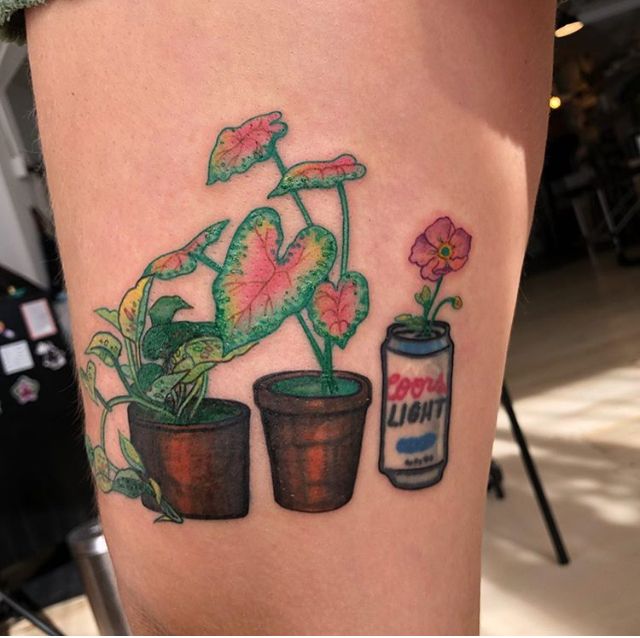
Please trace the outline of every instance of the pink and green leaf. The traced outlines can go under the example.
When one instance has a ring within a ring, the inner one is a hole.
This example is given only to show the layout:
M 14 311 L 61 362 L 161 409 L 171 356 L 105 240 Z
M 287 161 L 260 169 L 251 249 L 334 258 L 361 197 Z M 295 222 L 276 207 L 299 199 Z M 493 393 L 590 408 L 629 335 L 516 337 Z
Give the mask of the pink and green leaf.
M 171 279 L 191 273 L 197 268 L 198 258 L 208 246 L 218 241 L 223 231 L 228 224 L 228 220 L 223 220 L 208 227 L 200 233 L 184 246 L 177 250 L 162 255 L 151 262 L 144 271 L 144 275 L 152 275 L 164 280 Z
M 256 163 L 267 160 L 273 155 L 277 141 L 287 133 L 287 124 L 281 120 L 282 116 L 280 112 L 277 111 L 253 117 L 237 127 L 228 127 L 222 130 L 218 136 L 210 157 L 209 163 L 207 184 L 210 185 L 220 181 L 224 182 L 229 180 L 233 174 L 244 173 Z
M 364 177 L 367 168 L 362 164 L 357 162 L 356 158 L 349 154 L 342 154 L 334 159 L 326 161 L 310 161 L 298 163 L 287 170 L 274 190 L 269 194 L 269 198 L 282 195 L 302 189 L 331 188 L 347 180 L 355 180 Z
M 336 285 L 329 281 L 321 283 L 315 290 L 308 308 L 309 316 L 317 333 L 321 336 L 333 340 L 339 347 L 344 348 L 355 332 L 359 324 L 366 318 L 369 308 L 369 301 L 367 281 L 364 276 L 356 272 L 347 272 Z
M 330 232 L 320 226 L 309 226 L 299 232 L 291 244 L 282 252 L 283 234 L 280 218 L 277 212 L 270 208 L 259 208 L 250 213 L 237 230 L 230 245 L 222 271 L 213 284 L 213 292 L 216 303 L 216 326 L 223 341 L 226 352 L 262 338 L 275 331 L 287 317 L 299 311 L 308 304 L 316 286 L 325 279 L 335 261 L 336 253 L 336 240 Z

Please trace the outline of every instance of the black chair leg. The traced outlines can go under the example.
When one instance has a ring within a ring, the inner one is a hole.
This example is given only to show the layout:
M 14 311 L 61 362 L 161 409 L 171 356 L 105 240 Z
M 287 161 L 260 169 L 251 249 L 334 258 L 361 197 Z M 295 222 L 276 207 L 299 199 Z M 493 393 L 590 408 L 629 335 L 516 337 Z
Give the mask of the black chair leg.
M 9 607 L 15 615 L 26 619 L 48 636 L 63 636 L 64 634 L 54 625 L 50 621 L 42 619 L 35 613 L 17 601 L 14 597 L 10 596 L 4 592 L 0 591 L 0 603 L 3 603 Z
M 514 438 L 519 447 L 524 465 L 541 511 L 555 551 L 557 562 L 562 565 L 568 564 L 570 560 L 550 506 L 546 496 L 533 460 L 529 452 L 527 442 L 518 422 L 506 384 L 503 384 L 501 402 L 509 418 Z

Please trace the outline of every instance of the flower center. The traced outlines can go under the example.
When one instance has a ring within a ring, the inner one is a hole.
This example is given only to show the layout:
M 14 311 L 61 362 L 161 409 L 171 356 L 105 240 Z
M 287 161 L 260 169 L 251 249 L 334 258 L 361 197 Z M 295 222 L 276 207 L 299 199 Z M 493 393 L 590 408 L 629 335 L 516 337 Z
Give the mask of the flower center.
M 438 256 L 444 259 L 449 259 L 452 255 L 453 250 L 452 249 L 451 245 L 447 243 L 443 243 L 440 247 L 438 251 Z

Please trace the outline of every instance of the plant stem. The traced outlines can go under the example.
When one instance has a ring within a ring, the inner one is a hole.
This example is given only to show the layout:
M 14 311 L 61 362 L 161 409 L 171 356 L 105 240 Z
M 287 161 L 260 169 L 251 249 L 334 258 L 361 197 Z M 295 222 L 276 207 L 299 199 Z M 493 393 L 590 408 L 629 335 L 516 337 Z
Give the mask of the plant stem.
M 349 215 L 349 208 L 344 183 L 341 182 L 336 185 L 340 200 L 342 215 L 342 242 L 341 265 L 340 276 L 343 277 L 346 273 L 348 269 L 349 248 L 350 240 Z
M 190 401 L 196 397 L 200 389 L 201 384 L 201 378 L 198 378 L 192 385 L 189 391 L 183 399 L 181 399 L 180 403 L 175 416 L 180 417 Z
M 323 367 L 323 381 L 327 384 L 329 393 L 333 394 L 337 391 L 334 375 L 332 350 L 333 352 L 333 341 L 329 338 L 325 338 L 324 364 Z
M 311 346 L 313 350 L 320 367 L 324 370 L 326 360 L 325 355 L 316 340 L 311 330 L 307 324 L 301 312 L 297 312 L 296 316 Z
M 424 320 L 423 335 L 430 336 L 431 332 L 431 324 L 433 320 L 433 316 L 429 319 L 429 313 L 434 304 L 442 283 L 443 277 L 442 275 L 438 280 L 433 294 L 430 298 L 428 303 L 424 307 L 424 311 L 423 316 Z
M 449 303 L 453 306 L 455 302 L 455 297 L 447 297 L 436 306 L 432 314 L 431 320 L 434 322 L 440 310 L 445 304 Z
M 298 192 L 294 190 L 295 191 L 290 191 L 290 193 L 297 205 L 302 215 L 307 226 L 313 225 L 313 222 L 308 211 L 305 206 Z M 285 165 L 276 149 L 274 148 L 272 156 L 281 174 L 284 175 L 287 171 L 286 165 Z
M 199 253 L 194 253 L 194 257 L 203 264 L 218 273 L 222 272 L 222 267 L 216 262 L 208 257 L 207 255 Z
M 207 373 L 202 377 L 202 381 L 200 391 L 196 399 L 190 412 L 190 417 L 193 418 L 201 404 L 202 400 L 205 398 L 207 391 L 209 378 Z

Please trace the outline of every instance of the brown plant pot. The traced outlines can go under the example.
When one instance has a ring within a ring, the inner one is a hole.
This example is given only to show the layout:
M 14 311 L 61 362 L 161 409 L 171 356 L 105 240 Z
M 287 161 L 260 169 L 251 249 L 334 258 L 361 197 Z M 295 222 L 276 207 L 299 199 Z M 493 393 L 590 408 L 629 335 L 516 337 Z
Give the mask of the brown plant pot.
M 215 418 L 205 417 L 197 423 L 180 425 L 163 423 L 155 415 L 135 404 L 130 404 L 128 410 L 131 441 L 138 452 L 150 477 L 157 481 L 161 488 L 163 496 L 177 512 L 186 518 L 199 519 L 224 519 L 245 517 L 249 508 L 249 408 L 241 403 L 227 400 L 205 399 L 198 414 L 206 415 L 222 407 L 235 414 Z M 145 506 L 154 511 L 160 511 L 156 502 L 150 495 L 143 494 L 142 501 Z
M 314 371 L 293 371 L 268 375 L 257 380 L 254 385 L 254 396 L 261 413 L 271 465 L 274 496 L 277 503 L 287 509 L 304 512 L 322 512 L 336 509 L 346 504 L 352 497 L 359 461 L 366 413 L 371 400 L 371 383 L 366 377 L 351 372 L 335 371 L 336 378 L 355 382 L 357 390 L 350 395 L 300 397 L 274 390 L 274 386 L 277 382 L 308 377 L 319 378 L 321 373 Z

